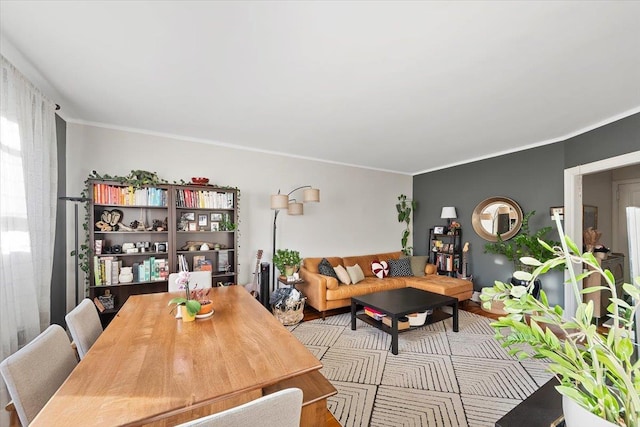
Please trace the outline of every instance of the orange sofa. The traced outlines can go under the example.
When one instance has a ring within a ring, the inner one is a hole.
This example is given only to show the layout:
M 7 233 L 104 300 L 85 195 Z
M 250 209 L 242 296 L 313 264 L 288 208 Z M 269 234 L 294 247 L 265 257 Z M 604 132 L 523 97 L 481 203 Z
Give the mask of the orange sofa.
M 326 310 L 351 306 L 351 297 L 363 295 L 375 292 L 406 287 L 411 287 L 457 298 L 460 302 L 471 298 L 473 291 L 473 284 L 469 281 L 435 274 L 436 270 L 435 266 L 431 264 L 426 264 L 425 276 L 387 277 L 380 279 L 373 274 L 371 267 L 371 261 L 397 259 L 403 256 L 401 251 L 396 252 L 344 257 L 325 257 L 334 268 L 341 264 L 343 267 L 359 265 L 365 275 L 365 279 L 357 283 L 348 285 L 340 283 L 335 278 L 319 274 L 318 265 L 324 257 L 305 258 L 299 272 L 301 278 L 305 282 L 295 286 L 307 297 L 307 304 L 321 312 L 324 318 Z

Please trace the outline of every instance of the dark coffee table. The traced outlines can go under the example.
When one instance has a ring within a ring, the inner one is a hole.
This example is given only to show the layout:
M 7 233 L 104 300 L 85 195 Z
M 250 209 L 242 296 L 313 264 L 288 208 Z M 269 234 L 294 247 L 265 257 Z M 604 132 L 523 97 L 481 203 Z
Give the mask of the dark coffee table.
M 356 330 L 356 318 L 390 334 L 392 338 L 392 354 L 398 355 L 398 333 L 407 331 L 414 328 L 398 331 L 398 318 L 409 314 L 432 309 L 434 313 L 429 316 L 425 324 L 437 322 L 453 316 L 453 331 L 458 333 L 458 299 L 414 288 L 402 288 L 388 291 L 383 291 L 351 298 L 351 330 Z M 358 305 L 370 307 L 385 314 L 391 318 L 391 327 L 386 326 L 382 321 L 378 321 L 365 314 L 356 314 Z M 445 306 L 451 306 L 453 310 L 452 315 L 436 309 Z

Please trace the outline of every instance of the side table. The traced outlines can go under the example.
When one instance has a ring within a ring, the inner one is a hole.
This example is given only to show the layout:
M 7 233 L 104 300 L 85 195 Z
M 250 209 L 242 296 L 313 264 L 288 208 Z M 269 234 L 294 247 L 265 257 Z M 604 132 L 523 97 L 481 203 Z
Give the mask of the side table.
M 552 424 L 562 417 L 562 396 L 556 391 L 554 387 L 559 384 L 555 376 L 495 423 L 495 427 L 544 427 L 561 424 Z
M 301 279 L 300 279 L 293 281 L 288 281 L 286 277 L 281 275 L 282 276 L 278 276 L 278 281 L 279 283 L 287 286 L 292 286 L 295 290 L 295 285 L 305 283 L 305 280 Z

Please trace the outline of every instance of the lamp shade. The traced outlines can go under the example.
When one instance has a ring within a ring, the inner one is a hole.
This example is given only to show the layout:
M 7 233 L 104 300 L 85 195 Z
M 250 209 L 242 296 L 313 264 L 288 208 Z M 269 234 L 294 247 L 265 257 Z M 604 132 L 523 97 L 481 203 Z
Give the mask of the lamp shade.
M 288 195 L 280 194 L 276 194 L 278 195 L 271 195 L 271 209 L 287 209 L 289 204 L 289 202 Z
M 288 215 L 303 215 L 303 204 L 298 202 L 293 202 L 288 204 Z
M 319 202 L 320 200 L 319 189 L 311 188 L 307 189 L 304 189 L 303 194 L 303 202 Z
M 457 218 L 457 215 L 455 207 L 443 207 L 441 213 L 441 218 L 444 219 L 450 219 Z

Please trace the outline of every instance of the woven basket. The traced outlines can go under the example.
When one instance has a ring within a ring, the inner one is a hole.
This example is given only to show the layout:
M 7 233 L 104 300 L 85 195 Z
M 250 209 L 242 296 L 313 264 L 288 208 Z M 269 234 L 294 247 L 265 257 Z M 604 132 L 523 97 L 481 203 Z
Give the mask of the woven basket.
M 304 306 L 306 298 L 304 298 L 299 301 L 291 305 L 279 308 L 272 306 L 272 311 L 274 315 L 283 325 L 288 326 L 295 325 L 303 319 L 304 315 Z

